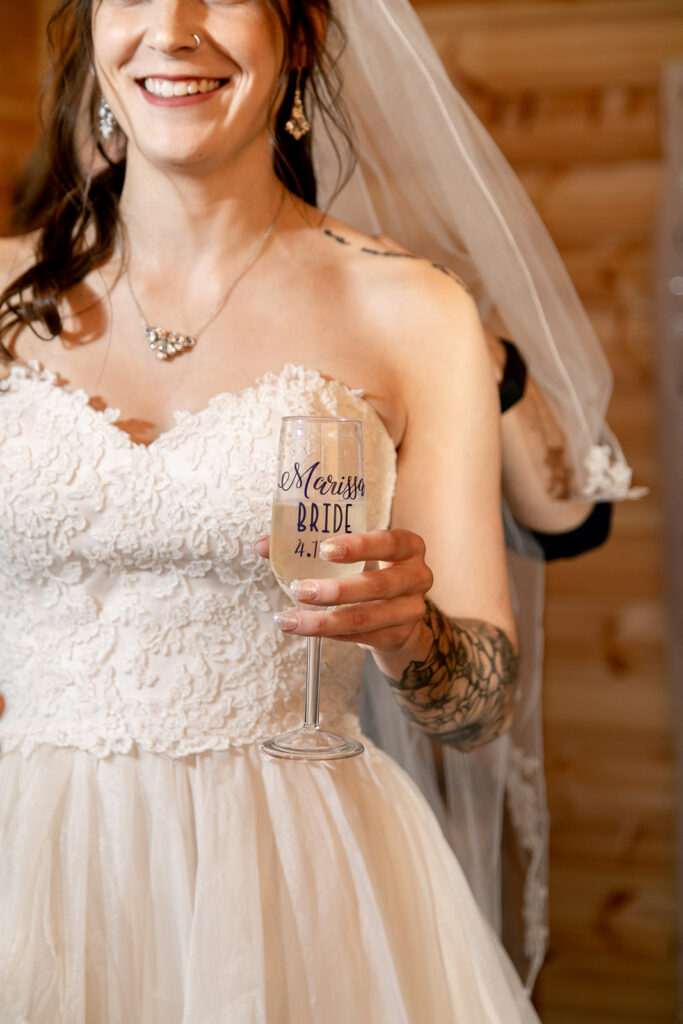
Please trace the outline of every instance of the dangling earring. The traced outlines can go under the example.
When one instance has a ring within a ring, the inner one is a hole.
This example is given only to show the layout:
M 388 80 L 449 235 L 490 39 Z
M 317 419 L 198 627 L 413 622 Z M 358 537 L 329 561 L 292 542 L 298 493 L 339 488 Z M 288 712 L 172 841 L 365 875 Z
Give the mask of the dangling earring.
M 107 140 L 117 126 L 117 122 L 113 113 L 109 105 L 103 96 L 101 102 L 98 112 L 98 125 L 99 131 L 102 137 Z
M 297 76 L 294 97 L 290 118 L 285 125 L 285 130 L 298 141 L 311 130 L 311 126 L 305 115 L 301 96 L 300 85 L 302 70 L 300 66 L 297 73 Z

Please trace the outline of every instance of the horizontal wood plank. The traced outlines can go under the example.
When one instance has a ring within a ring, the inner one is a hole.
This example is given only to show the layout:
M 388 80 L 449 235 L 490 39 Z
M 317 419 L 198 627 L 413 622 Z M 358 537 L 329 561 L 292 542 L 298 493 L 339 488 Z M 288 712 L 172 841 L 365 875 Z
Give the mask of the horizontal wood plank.
M 636 3 L 595 3 L 582 5 L 555 3 L 515 4 L 493 7 L 457 3 L 421 8 L 420 15 L 455 83 L 471 91 L 506 95 L 528 92 L 531 86 L 538 91 L 550 92 L 567 88 L 596 89 L 625 85 L 656 86 L 662 63 L 678 57 L 683 49 L 683 23 L 677 3 L 643 2 Z
M 608 162 L 659 158 L 661 145 L 658 128 L 658 98 L 656 87 L 617 86 L 609 88 L 547 94 L 541 90 L 501 96 L 482 92 L 473 97 L 472 106 L 510 162 L 517 167 L 532 164 L 555 167 L 581 162 Z
M 564 169 L 523 167 L 519 169 L 520 179 L 559 248 L 589 243 L 636 244 L 651 241 L 655 214 L 659 202 L 662 174 L 658 161 L 629 161 L 615 164 L 574 164 Z

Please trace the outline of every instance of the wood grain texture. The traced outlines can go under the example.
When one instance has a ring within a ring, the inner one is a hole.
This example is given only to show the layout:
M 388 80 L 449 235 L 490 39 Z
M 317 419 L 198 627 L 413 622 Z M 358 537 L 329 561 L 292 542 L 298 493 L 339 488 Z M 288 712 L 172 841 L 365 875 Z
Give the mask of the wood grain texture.
M 609 418 L 634 468 L 637 481 L 651 488 L 648 499 L 616 508 L 612 540 L 603 550 L 548 568 L 544 713 L 549 797 L 551 814 L 550 951 L 535 994 L 544 1024 L 671 1024 L 676 1018 L 675 939 L 675 785 L 672 694 L 667 668 L 656 400 L 654 390 L 652 239 L 662 179 L 658 84 L 663 63 L 683 51 L 683 4 L 656 0 L 500 2 L 451 2 L 418 6 L 453 79 L 485 123 L 520 176 L 559 247 L 612 366 L 616 380 Z
M 478 3 L 454 1 L 440 4 L 415 4 L 453 79 L 463 90 L 500 95 L 505 101 L 516 95 L 551 93 L 562 89 L 611 90 L 616 86 L 638 87 L 657 86 L 662 63 L 679 55 L 683 46 L 683 22 L 677 0 L 614 0 L 564 3 L 559 0 L 539 0 L 535 3 Z
M 11 204 L 20 172 L 38 135 L 37 113 L 43 74 L 45 7 L 36 0 L 12 4 L 6 0 L 0 6 L 0 36 L 3 40 L 3 58 L 0 67 L 0 233 L 6 234 L 9 229 Z
M 503 97 L 490 93 L 474 93 L 471 98 L 471 105 L 481 120 L 485 122 L 495 141 L 512 163 L 534 163 L 549 168 L 585 161 L 596 163 L 600 161 L 658 159 L 660 150 L 660 141 L 657 126 L 658 104 L 657 90 L 654 84 L 634 87 L 617 86 L 574 92 L 567 86 L 563 90 L 544 93 L 525 93 Z

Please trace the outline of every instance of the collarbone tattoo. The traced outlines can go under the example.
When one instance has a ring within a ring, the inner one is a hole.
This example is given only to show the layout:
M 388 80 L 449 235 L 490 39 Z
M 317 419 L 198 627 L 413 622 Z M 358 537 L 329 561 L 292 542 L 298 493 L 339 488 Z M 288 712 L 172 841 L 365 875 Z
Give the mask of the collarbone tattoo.
M 442 263 L 429 260 L 412 252 L 373 248 L 366 246 L 358 246 L 359 251 L 367 255 L 399 259 L 405 259 L 427 263 L 434 269 L 445 275 L 471 296 L 471 291 L 464 281 L 452 270 Z M 345 246 L 353 245 L 348 239 L 326 227 L 322 233 L 339 244 Z

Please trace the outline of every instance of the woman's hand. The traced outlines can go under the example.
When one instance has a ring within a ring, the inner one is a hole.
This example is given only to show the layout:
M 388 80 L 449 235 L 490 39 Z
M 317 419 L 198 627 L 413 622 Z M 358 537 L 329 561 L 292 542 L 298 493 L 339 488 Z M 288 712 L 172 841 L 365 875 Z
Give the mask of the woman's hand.
M 469 750 L 494 739 L 509 726 L 513 687 L 517 671 L 517 655 L 505 632 L 486 622 L 465 619 L 449 620 L 426 597 L 434 579 L 424 560 L 425 546 L 421 536 L 402 528 L 367 533 L 338 536 L 321 543 L 320 552 L 327 560 L 342 563 L 379 563 L 381 567 L 337 579 L 302 579 L 291 584 L 293 598 L 306 607 L 286 610 L 274 616 L 275 625 L 285 632 L 355 642 L 371 651 L 381 671 L 387 676 L 406 715 L 433 738 Z M 255 551 L 266 558 L 269 552 L 269 538 L 263 538 L 255 543 Z
M 320 555 L 330 562 L 379 564 L 378 568 L 366 567 L 366 571 L 341 578 L 303 579 L 292 583 L 292 597 L 303 607 L 288 609 L 275 616 L 275 625 L 287 633 L 355 642 L 372 650 L 380 668 L 388 674 L 398 676 L 409 662 L 424 658 L 429 649 L 430 640 L 422 625 L 426 610 L 425 597 L 433 582 L 432 572 L 425 562 L 425 543 L 419 535 L 404 529 L 387 529 L 368 533 L 337 536 L 324 541 L 320 546 Z M 269 538 L 261 538 L 254 546 L 258 554 L 268 557 Z

